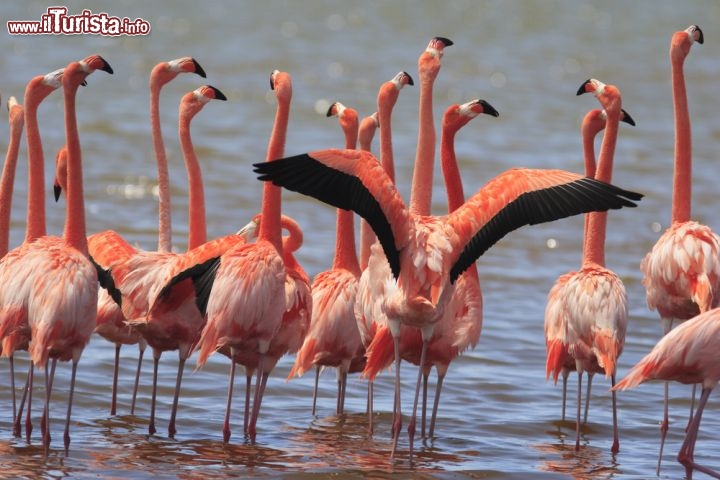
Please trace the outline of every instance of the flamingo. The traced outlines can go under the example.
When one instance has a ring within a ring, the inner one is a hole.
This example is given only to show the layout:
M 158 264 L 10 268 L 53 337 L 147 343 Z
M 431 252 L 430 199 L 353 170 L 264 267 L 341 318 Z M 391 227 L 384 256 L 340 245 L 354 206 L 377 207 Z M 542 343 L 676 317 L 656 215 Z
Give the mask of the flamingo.
M 174 294 L 163 297 L 171 300 L 162 303 L 164 308 L 157 307 L 156 296 L 176 271 L 178 254 L 170 252 L 148 251 L 138 253 L 111 263 L 109 267 L 115 286 L 120 293 L 123 313 L 129 325 L 138 331 L 153 349 L 153 389 L 149 427 L 150 435 L 155 433 L 155 407 L 158 364 L 163 351 L 178 350 L 179 359 L 174 398 L 168 428 L 169 437 L 173 437 L 176 432 L 175 421 L 184 364 L 190 354 L 204 323 L 204 319 L 196 306 L 190 280 L 175 289 Z M 201 173 L 197 157 L 194 151 L 189 129 L 191 120 L 210 100 L 226 100 L 225 95 L 218 89 L 208 84 L 185 94 L 181 100 L 179 110 L 179 135 L 188 173 L 189 193 L 189 232 L 188 243 L 189 249 L 205 250 L 206 236 L 205 212 Z
M 151 71 L 149 83 L 150 97 L 150 115 L 153 144 L 158 172 L 159 227 L 158 236 L 158 252 L 171 252 L 171 207 L 167 158 L 160 122 L 160 94 L 163 87 L 181 73 L 194 73 L 205 79 L 206 74 L 198 62 L 193 57 L 183 57 L 169 61 L 157 63 Z M 122 345 L 138 344 L 139 352 L 131 403 L 130 413 L 134 414 L 142 361 L 147 344 L 143 337 L 125 323 L 126 319 L 119 305 L 106 289 L 100 289 L 99 295 L 96 333 L 115 345 L 115 356 L 111 398 L 110 415 L 116 415 L 116 405 L 120 350 Z M 89 236 L 89 251 L 95 262 L 103 268 L 107 268 L 111 263 L 120 261 L 137 252 L 136 248 L 131 245 L 115 231 L 109 230 Z
M 371 115 L 363 118 L 359 125 L 358 134 L 358 143 L 361 150 L 371 151 L 371 145 L 378 126 L 378 120 L 377 111 Z M 360 227 L 360 235 L 359 262 L 361 270 L 365 270 L 367 266 L 370 253 L 370 248 L 375 239 L 374 233 L 365 220 L 361 218 Z
M 337 209 L 335 253 L 331 269 L 321 272 L 314 277 L 311 287 L 313 307 L 309 330 L 288 377 L 301 376 L 314 365 L 315 373 L 312 414 L 315 414 L 318 379 L 321 366 L 337 367 L 337 378 L 338 388 L 336 414 L 344 414 L 344 401 L 348 374 L 354 362 L 363 363 L 365 353 L 358 329 L 354 309 L 358 283 L 361 272 L 355 246 L 354 220 L 352 211 Z M 345 148 L 352 149 L 356 148 L 358 133 L 358 118 L 357 111 L 335 101 L 328 110 L 327 116 L 337 116 L 345 137 Z
M 720 478 L 720 472 L 698 464 L 694 461 L 694 450 L 702 414 L 712 390 L 716 387 L 720 378 L 720 351 L 717 347 L 720 342 L 720 308 L 715 308 L 704 312 L 684 322 L 662 337 L 647 355 L 636 364 L 618 384 L 613 387 L 614 391 L 629 389 L 649 380 L 677 381 L 684 384 L 702 384 L 702 391 L 695 415 L 689 426 L 677 457 L 678 461 L 686 468 L 686 478 L 691 479 L 693 470 L 699 471 L 716 478 Z
M 286 267 L 283 258 L 283 247 L 281 237 L 281 192 L 279 187 L 264 184 L 261 213 L 262 217 L 256 242 L 232 248 L 222 254 L 214 266 L 201 280 L 206 283 L 211 283 L 211 288 L 207 287 L 206 312 L 207 321 L 195 348 L 199 351 L 197 363 L 201 368 L 212 353 L 220 349 L 229 348 L 231 358 L 235 359 L 238 354 L 257 356 L 257 375 L 251 415 L 246 434 L 253 443 L 256 437 L 256 425 L 266 380 L 272 368 L 273 359 L 269 355 L 270 343 L 279 331 L 287 308 L 286 302 L 277 301 L 278 298 L 286 298 Z M 268 165 L 281 156 L 284 150 L 292 93 L 291 75 L 274 69 L 269 80 L 278 102 L 275 119 L 266 157 Z M 231 391 L 236 360 L 231 362 L 230 391 Z M 229 439 L 230 431 L 226 421 L 224 429 L 224 439 Z M 230 410 L 231 396 L 229 394 L 226 420 Z
M 9 234 L 12 199 L 16 167 L 24 124 L 24 108 L 13 95 L 7 101 L 10 138 L 0 181 L 0 259 L 8 253 L 9 247 Z M 12 396 L 13 423 L 17 415 L 16 393 L 15 388 L 13 358 L 10 354 L 10 377 Z M 3 347 L 0 343 L 0 354 Z
M 65 68 L 62 78 L 64 92 L 66 137 L 68 152 L 67 179 L 67 199 L 65 229 L 62 237 L 48 236 L 39 237 L 25 249 L 21 262 L 25 270 L 23 280 L 30 285 L 26 301 L 28 321 L 30 332 L 29 354 L 33 364 L 45 369 L 46 396 L 44 413 L 43 440 L 46 449 L 50 443 L 49 412 L 52 374 L 48 372 L 48 363 L 52 358 L 53 368 L 57 360 L 73 362 L 64 435 L 64 442 L 66 451 L 70 444 L 69 427 L 77 366 L 78 362 L 95 326 L 97 303 L 98 278 L 96 270 L 88 255 L 85 227 L 81 155 L 76 116 L 75 101 L 77 90 L 89 74 L 99 69 L 113 74 L 112 67 L 99 55 L 91 55 L 83 60 L 71 63 Z
M 549 293 L 545 313 L 545 329 L 546 347 L 548 352 L 546 368 L 546 379 L 552 375 L 555 383 L 557 383 L 558 376 L 562 374 L 563 383 L 562 388 L 562 420 L 565 420 L 567 381 L 570 372 L 575 370 L 575 361 L 567 350 L 567 346 L 563 341 L 564 335 L 562 310 L 565 298 L 561 293 L 567 282 L 573 276 L 578 274 L 574 271 L 559 276 Z M 605 128 L 607 116 L 605 111 L 600 109 L 592 109 L 583 118 L 581 129 L 585 168 L 585 175 L 594 178 L 596 167 L 594 148 L 594 140 L 597 134 Z M 583 423 L 587 423 L 587 414 L 589 403 L 591 384 L 594 374 L 594 370 L 588 370 L 588 382 Z M 625 110 L 621 110 L 621 121 L 634 126 L 635 122 Z M 588 239 L 587 230 L 588 216 L 585 218 L 585 239 Z
M 14 379 L 13 357 L 15 350 L 26 350 L 30 339 L 30 331 L 27 314 L 27 298 L 30 285 L 24 281 L 24 276 L 18 276 L 17 272 L 23 270 L 22 259 L 28 245 L 46 234 L 45 207 L 44 162 L 37 112 L 41 102 L 62 85 L 61 81 L 64 69 L 58 69 L 47 74 L 34 77 L 27 84 L 24 97 L 25 122 L 28 162 L 28 191 L 26 232 L 23 243 L 6 254 L 0 262 L 0 339 L 2 343 L 1 354 L 10 359 L 11 373 Z M 33 366 L 31 361 L 29 368 L 27 382 L 17 414 L 14 419 L 13 432 L 15 436 L 20 436 L 20 424 L 24 401 L 27 396 L 28 404 L 25 428 L 28 442 L 32 431 L 30 408 L 32 398 Z
M 393 288 L 394 281 L 390 272 L 389 265 L 373 232 L 374 241 L 370 247 L 367 265 L 363 270 L 359 281 L 355 307 L 356 320 L 363 344 L 365 348 L 369 346 L 377 330 L 377 325 L 385 322 L 382 318 L 381 300 L 384 296 L 384 292 Z M 377 113 L 380 142 L 380 160 L 383 168 L 390 179 L 394 182 L 394 157 L 392 143 L 391 115 L 402 88 L 406 85 L 414 85 L 412 77 L 406 71 L 401 71 L 389 81 L 383 83 L 380 87 L 377 98 Z M 369 379 L 368 390 L 368 431 L 371 436 L 373 432 L 373 379 Z M 369 235 L 365 235 L 363 242 L 368 241 Z M 368 223 L 364 219 L 360 223 Z
M 566 365 L 562 357 L 565 353 L 574 359 L 575 368 L 578 373 L 578 383 L 575 450 L 580 449 L 580 424 L 582 375 L 586 371 L 595 373 L 601 372 L 611 379 L 614 387 L 617 361 L 623 350 L 628 318 L 627 294 L 622 280 L 612 271 L 606 268 L 604 246 L 608 212 L 593 212 L 588 215 L 586 226 L 582 266 L 578 272 L 561 277 L 560 286 L 555 292 L 559 305 L 549 307 L 551 315 L 554 311 L 560 318 L 563 335 L 560 342 L 550 343 L 548 347 L 548 370 L 554 370 L 554 375 Z M 604 108 L 606 116 L 606 129 L 601 146 L 595 179 L 605 182 L 611 182 L 613 161 L 619 124 L 622 113 L 620 91 L 616 86 L 604 84 L 594 78 L 583 83 L 577 93 L 592 92 Z M 611 453 L 619 452 L 619 441 L 615 392 L 612 396 L 613 414 L 613 441 Z
M 434 364 L 438 373 L 438 379 L 428 435 L 433 436 L 442 385 L 450 363 L 456 357 L 468 348 L 474 347 L 479 340 L 482 324 L 482 296 L 476 267 L 471 267 L 458 278 L 456 289 L 443 317 L 437 324 L 428 345 L 426 362 L 421 366 L 423 378 L 423 396 L 421 430 L 421 436 L 425 436 L 427 402 L 427 382 L 431 368 Z M 448 211 L 452 212 L 464 203 L 464 192 L 454 150 L 454 139 L 457 132 L 472 119 L 482 113 L 497 117 L 498 111 L 484 100 L 477 99 L 461 105 L 455 104 L 448 107 L 444 113 L 441 140 L 441 161 L 448 201 Z M 388 327 L 382 327 L 375 336 L 369 354 L 373 361 L 365 371 L 371 378 L 393 362 L 393 339 Z M 406 327 L 401 327 L 399 344 L 402 358 L 418 365 L 422 341 L 417 330 Z
M 640 267 L 646 292 L 647 305 L 652 310 L 658 310 L 664 335 L 668 333 L 675 322 L 680 322 L 718 306 L 720 301 L 720 237 L 707 226 L 691 219 L 692 161 L 691 130 L 684 73 L 684 62 L 694 42 L 702 44 L 704 40 L 702 30 L 695 24 L 673 34 L 669 52 L 671 64 L 675 128 L 675 147 L 671 223 L 642 261 Z M 661 441 L 657 469 L 659 475 L 663 449 L 668 427 L 668 386 L 666 382 L 665 386 L 663 419 L 661 423 Z

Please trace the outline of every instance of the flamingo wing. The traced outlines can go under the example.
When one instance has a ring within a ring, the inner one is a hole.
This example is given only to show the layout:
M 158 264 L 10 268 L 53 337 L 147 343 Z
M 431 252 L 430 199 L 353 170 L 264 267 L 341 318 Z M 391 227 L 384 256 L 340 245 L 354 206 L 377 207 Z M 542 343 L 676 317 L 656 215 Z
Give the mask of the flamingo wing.
M 507 234 L 523 226 L 538 224 L 593 211 L 603 211 L 625 207 L 635 207 L 643 195 L 600 181 L 561 170 L 518 169 L 510 169 L 496 177 L 483 187 L 462 206 L 448 216 L 448 222 L 458 235 L 455 239 L 458 254 L 450 269 L 450 281 L 453 282 L 488 249 Z
M 332 206 L 353 211 L 363 217 L 370 225 L 380 241 L 395 278 L 399 277 L 400 267 L 400 250 L 405 247 L 410 237 L 409 213 L 399 193 L 381 165 L 369 151 L 328 149 L 289 157 L 271 162 L 254 164 L 255 172 L 259 174 L 259 180 L 272 181 L 275 185 L 313 197 Z

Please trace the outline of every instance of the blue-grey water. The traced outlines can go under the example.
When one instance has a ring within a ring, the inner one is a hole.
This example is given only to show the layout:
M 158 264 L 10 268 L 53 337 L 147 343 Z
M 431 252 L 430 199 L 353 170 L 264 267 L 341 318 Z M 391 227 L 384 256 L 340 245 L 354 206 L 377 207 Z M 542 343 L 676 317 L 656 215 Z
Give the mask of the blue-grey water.
M 575 97 L 576 88 L 590 76 L 618 86 L 637 127 L 621 127 L 615 161 L 614 183 L 646 194 L 639 207 L 610 214 L 606 247 L 608 266 L 620 274 L 629 293 L 630 321 L 618 372 L 619 378 L 655 344 L 661 333 L 658 316 L 646 308 L 638 263 L 666 227 L 670 217 L 673 129 L 668 50 L 671 34 L 696 22 L 705 31 L 705 45 L 694 45 L 686 66 L 694 144 L 693 216 L 718 231 L 717 146 L 720 141 L 717 82 L 720 71 L 720 5 L 712 1 L 461 1 L 153 2 L 65 1 L 71 15 L 84 10 L 150 22 L 151 34 L 137 37 L 65 36 L 13 36 L 0 31 L 0 95 L 22 97 L 27 80 L 95 52 L 104 56 L 116 74 L 94 73 L 77 97 L 83 157 L 88 232 L 113 229 L 143 248 L 154 249 L 157 242 L 156 183 L 149 124 L 147 75 L 157 62 L 189 55 L 199 60 L 209 78 L 182 75 L 164 89 L 161 103 L 163 128 L 171 165 L 174 247 L 182 252 L 187 238 L 187 186 L 176 133 L 178 98 L 205 82 L 222 89 L 229 101 L 211 103 L 193 120 L 192 135 L 203 168 L 209 238 L 233 232 L 259 210 L 261 186 L 252 173 L 251 163 L 264 160 L 275 104 L 267 81 L 273 68 L 293 74 L 293 103 L 286 147 L 287 155 L 344 144 L 337 122 L 324 116 L 328 105 L 336 99 L 366 115 L 374 112 L 378 86 L 403 69 L 417 78 L 417 59 L 431 37 L 442 34 L 456 43 L 446 50 L 435 92 L 436 125 L 447 105 L 483 97 L 499 110 L 500 118 L 478 117 L 458 134 L 456 144 L 466 192 L 473 192 L 492 177 L 513 166 L 548 167 L 582 171 L 579 120 L 598 104 L 592 96 Z M 595 378 L 588 425 L 582 429 L 582 449 L 574 452 L 574 421 L 560 422 L 560 388 L 545 380 L 544 308 L 547 294 L 557 276 L 580 265 L 582 221 L 579 217 L 515 231 L 487 252 L 478 263 L 484 294 L 484 326 L 480 344 L 453 362 L 445 382 L 435 439 L 417 443 L 413 464 L 408 461 L 406 433 L 402 434 L 397 461 L 389 462 L 392 374 L 381 374 L 376 385 L 376 435 L 366 436 L 365 381 L 353 376 L 349 383 L 345 416 L 334 415 L 335 374 L 323 372 L 316 416 L 310 413 L 312 375 L 285 382 L 293 357 L 283 357 L 270 378 L 258 426 L 257 445 L 247 445 L 240 435 L 242 380 L 238 377 L 232 442 L 224 446 L 221 433 L 228 374 L 227 358 L 215 355 L 204 369 L 197 370 L 191 357 L 183 384 L 175 440 L 165 434 L 178 355 L 166 352 L 161 360 L 157 436 L 147 436 L 151 363 L 147 358 L 135 417 L 128 414 L 136 347 L 123 347 L 118 416 L 108 415 L 113 347 L 98 336 L 91 340 L 80 361 L 69 452 L 60 445 L 70 365 L 58 366 L 52 411 L 53 445 L 46 455 L 40 445 L 38 422 L 31 443 L 12 437 L 8 361 L 0 361 L 0 477 L 59 478 L 389 477 L 392 473 L 422 478 L 650 478 L 654 477 L 662 403 L 662 384 L 653 383 L 619 394 L 620 453 L 611 455 L 612 431 L 608 380 Z M 301 223 L 306 240 L 297 257 L 311 276 L 329 267 L 334 240 L 334 210 L 310 199 L 285 191 L 282 209 Z M 417 134 L 418 86 L 403 89 L 393 115 L 397 184 L 407 199 Z M 671 384 L 671 424 L 661 478 L 683 478 L 684 470 L 675 460 L 687 422 L 689 387 Z M 53 156 L 64 141 L 61 94 L 54 93 L 40 107 L 40 126 L 46 154 L 46 183 L 50 189 Z M 695 459 L 720 468 L 720 404 L 712 396 L 701 427 Z M 24 233 L 27 171 L 23 145 L 13 200 L 11 247 L 20 243 Z M 6 1 L 0 8 L 3 20 L 38 20 L 51 3 Z M 48 196 L 48 231 L 62 231 L 63 209 Z M 415 367 L 405 366 L 403 409 L 408 414 Z M 445 196 L 438 168 L 435 180 L 434 212 L 445 211 Z M 21 352 L 17 359 L 18 382 L 23 382 L 28 358 Z M 568 411 L 574 411 L 576 377 L 571 376 Z M 7 144 L 7 124 L 2 121 L 0 147 Z

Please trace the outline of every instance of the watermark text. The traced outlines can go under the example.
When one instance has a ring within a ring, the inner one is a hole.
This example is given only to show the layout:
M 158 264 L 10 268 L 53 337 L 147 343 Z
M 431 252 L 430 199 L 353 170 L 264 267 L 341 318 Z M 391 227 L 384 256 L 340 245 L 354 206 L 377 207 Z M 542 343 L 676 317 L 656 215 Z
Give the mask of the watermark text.
M 132 20 L 126 17 L 122 18 L 102 13 L 93 13 L 88 9 L 84 9 L 79 15 L 69 15 L 66 6 L 53 6 L 47 8 L 46 14 L 41 15 L 40 21 L 7 21 L 8 34 L 19 35 L 39 35 L 43 34 L 60 35 L 72 35 L 87 34 L 109 36 L 132 35 L 145 35 L 150 34 L 150 23 L 140 18 Z

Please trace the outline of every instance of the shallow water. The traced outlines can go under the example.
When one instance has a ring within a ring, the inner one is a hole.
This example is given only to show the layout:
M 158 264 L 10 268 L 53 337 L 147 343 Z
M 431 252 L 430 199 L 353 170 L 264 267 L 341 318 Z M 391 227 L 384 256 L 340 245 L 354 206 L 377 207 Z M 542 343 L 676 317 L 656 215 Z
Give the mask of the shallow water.
M 720 7 L 713 2 L 579 2 L 560 0 L 537 3 L 497 1 L 373 2 L 339 5 L 334 2 L 214 2 L 197 9 L 196 2 L 66 2 L 70 14 L 90 10 L 149 21 L 153 29 L 148 37 L 48 36 L 23 37 L 1 34 L 0 93 L 22 97 L 26 80 L 98 52 L 116 69 L 112 77 L 98 71 L 77 97 L 83 155 L 88 231 L 114 229 L 144 248 L 156 247 L 155 171 L 149 130 L 147 76 L 155 62 L 193 55 L 209 74 L 207 80 L 185 74 L 166 87 L 162 96 L 163 129 L 172 167 L 174 246 L 183 251 L 187 235 L 185 177 L 175 129 L 179 96 L 206 82 L 223 90 L 229 101 L 211 103 L 193 120 L 192 136 L 203 167 L 210 238 L 238 229 L 259 209 L 260 182 L 254 180 L 250 164 L 264 159 L 275 106 L 267 78 L 275 67 L 292 73 L 294 94 L 286 154 L 343 145 L 338 122 L 323 116 L 329 104 L 338 99 L 364 116 L 374 112 L 378 85 L 405 69 L 417 79 L 417 57 L 433 35 L 447 36 L 456 43 L 446 50 L 435 93 L 436 123 L 448 104 L 482 97 L 500 111 L 500 118 L 478 118 L 457 135 L 456 147 L 467 193 L 512 165 L 582 170 L 579 124 L 587 109 L 598 107 L 592 96 L 575 97 L 578 86 L 590 76 L 617 85 L 638 127 L 622 126 L 616 154 L 614 183 L 647 194 L 638 208 L 610 214 L 606 263 L 625 281 L 630 303 L 630 322 L 618 372 L 620 377 L 654 345 L 661 333 L 657 315 L 646 308 L 638 265 L 669 220 L 673 141 L 668 52 L 671 33 L 697 22 L 705 32 L 705 45 L 695 45 L 686 64 L 694 143 L 694 217 L 719 231 L 715 161 L 720 132 L 716 86 L 720 65 Z M 232 442 L 223 446 L 221 433 L 228 374 L 226 358 L 215 355 L 204 369 L 195 371 L 194 356 L 188 363 L 181 396 L 176 439 L 168 439 L 166 432 L 177 361 L 175 352 L 165 353 L 161 360 L 157 436 L 147 436 L 151 361 L 146 359 L 136 415 L 128 415 L 137 348 L 123 347 L 118 416 L 108 416 L 113 348 L 99 337 L 93 338 L 80 361 L 69 452 L 61 448 L 69 365 L 58 366 L 52 409 L 53 446 L 46 454 L 40 445 L 38 419 L 30 443 L 12 437 L 7 362 L 0 369 L 0 463 L 7 478 L 142 478 L 316 477 L 519 478 L 649 478 L 655 474 L 663 386 L 651 383 L 618 395 L 621 451 L 613 456 L 609 381 L 595 378 L 588 425 L 583 427 L 581 452 L 574 452 L 574 421 L 560 421 L 560 388 L 545 380 L 543 317 L 547 293 L 558 275 L 579 266 L 583 220 L 579 217 L 515 231 L 479 260 L 484 299 L 484 328 L 479 346 L 453 362 L 444 386 L 435 439 L 417 442 L 412 464 L 403 433 L 396 462 L 389 462 L 392 376 L 381 374 L 376 385 L 376 435 L 367 437 L 365 410 L 366 381 L 351 378 L 344 417 L 334 416 L 335 372 L 323 372 L 316 416 L 310 415 L 312 375 L 285 382 L 294 358 L 282 358 L 269 381 L 258 426 L 257 445 L 245 444 L 241 434 L 241 404 L 244 381 L 237 377 Z M 299 220 L 306 239 L 297 257 L 311 276 L 327 268 L 334 241 L 334 210 L 299 195 L 284 192 L 284 211 Z M 393 115 L 396 173 L 400 190 L 407 199 L 417 132 L 418 86 L 403 89 Z M 674 459 L 684 435 L 690 387 L 671 385 L 671 424 L 661 478 L 681 478 L 685 472 Z M 64 141 L 61 94 L 54 94 L 40 107 L 40 124 L 50 177 L 52 157 Z M 696 460 L 719 467 L 720 425 L 717 399 L 711 397 L 698 440 Z M 26 168 L 23 149 L 15 187 L 11 247 L 22 241 L 25 217 Z M 33 1 L 0 6 L 5 20 L 38 20 L 48 5 Z M 413 366 L 403 366 L 403 409 L 407 415 L 416 372 Z M 48 231 L 58 234 L 62 230 L 63 209 L 48 199 Z M 438 168 L 433 211 L 443 212 L 445 195 Z M 576 379 L 572 376 L 568 396 L 568 418 L 573 417 Z M 15 364 L 22 383 L 28 359 L 20 353 Z

